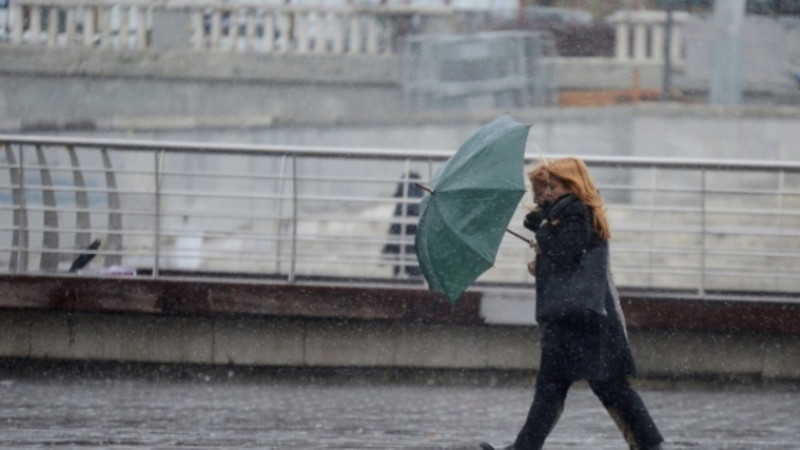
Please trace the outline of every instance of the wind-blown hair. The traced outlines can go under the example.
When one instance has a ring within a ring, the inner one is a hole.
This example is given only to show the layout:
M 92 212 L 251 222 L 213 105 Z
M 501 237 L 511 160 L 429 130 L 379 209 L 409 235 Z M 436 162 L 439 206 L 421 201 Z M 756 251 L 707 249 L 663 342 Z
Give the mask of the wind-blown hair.
M 551 160 L 542 159 L 536 166 L 527 173 L 528 178 L 530 182 L 534 203 L 537 200 L 541 200 L 541 198 L 537 198 L 537 191 L 541 196 L 546 188 L 549 175 L 547 170 Z
M 611 234 L 606 215 L 605 206 L 594 181 L 586 165 L 581 159 L 573 157 L 568 157 L 551 162 L 547 166 L 547 170 L 549 175 L 559 179 L 570 189 L 575 196 L 585 204 L 591 210 L 593 217 L 593 227 L 600 237 L 607 240 L 611 238 Z

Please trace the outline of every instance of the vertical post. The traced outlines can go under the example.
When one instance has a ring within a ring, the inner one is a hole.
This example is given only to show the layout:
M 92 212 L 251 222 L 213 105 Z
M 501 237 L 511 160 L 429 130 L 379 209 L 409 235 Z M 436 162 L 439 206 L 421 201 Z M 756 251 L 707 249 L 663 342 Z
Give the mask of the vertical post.
M 157 278 L 159 275 L 160 255 L 161 221 L 161 188 L 160 183 L 161 169 L 160 169 L 163 156 L 164 150 L 154 153 L 154 184 L 155 194 L 154 237 L 154 256 L 152 272 L 152 278 Z
M 290 11 L 285 12 L 279 12 L 279 19 L 281 42 L 280 53 L 287 53 L 291 47 L 294 33 L 293 24 L 294 22 L 291 14 L 294 14 Z
M 361 49 L 360 15 L 354 13 L 354 14 L 350 16 L 350 35 L 349 40 L 348 53 L 353 54 L 360 53 Z
M 107 198 L 107 202 L 109 211 L 108 216 L 108 225 L 109 231 L 107 248 L 111 253 L 106 256 L 105 261 L 105 266 L 122 264 L 123 255 L 121 254 L 122 248 L 122 222 L 121 203 L 115 175 L 109 154 L 107 148 L 102 148 L 101 153 L 105 175 L 106 187 L 108 191 Z
M 233 9 L 229 11 L 229 21 L 228 19 L 229 27 L 228 34 L 230 45 L 229 51 L 232 53 L 237 53 L 238 49 L 239 33 L 239 9 Z
M 119 7 L 120 24 L 118 34 L 117 45 L 116 47 L 121 50 L 125 50 L 128 48 L 130 29 L 130 7 L 123 5 Z
M 624 61 L 628 60 L 630 51 L 629 48 L 629 23 L 623 19 L 621 17 L 616 25 L 615 42 L 615 54 L 617 61 Z
M 314 45 L 314 53 L 321 54 L 327 52 L 327 32 L 326 25 L 327 15 L 323 12 L 318 12 L 316 15 L 317 22 L 316 29 L 316 33 Z
M 343 53 L 344 49 L 344 35 L 343 30 L 344 24 L 342 15 L 338 13 L 334 12 L 331 17 L 332 31 L 332 53 L 337 54 L 337 55 Z
M 25 183 L 24 160 L 23 145 L 19 143 L 18 152 L 19 167 L 18 172 L 19 197 L 17 202 L 19 209 L 19 218 L 18 225 L 20 233 L 17 243 L 17 255 L 16 268 L 17 274 L 21 271 L 27 271 L 28 267 L 28 258 L 29 236 L 27 211 L 25 195 Z
M 677 27 L 675 24 L 674 12 L 673 14 L 673 23 L 672 25 L 669 51 L 672 65 L 684 65 L 684 60 L 682 50 L 683 43 L 682 39 L 683 21 L 679 22 Z
M 406 256 L 407 224 L 406 225 L 409 196 L 409 184 L 410 160 L 406 159 L 402 180 L 403 184 L 402 191 L 402 196 L 401 200 L 402 204 L 400 221 L 401 223 L 400 229 L 399 256 L 399 278 L 407 278 L 406 267 Z
M 56 47 L 58 40 L 58 8 L 54 7 L 51 7 L 48 14 L 47 47 Z
M 377 19 L 375 15 L 370 14 L 366 16 L 367 24 L 367 34 L 366 53 L 370 55 L 374 55 L 378 53 L 379 30 Z
M 298 191 L 297 168 L 297 157 L 295 153 L 292 156 L 292 228 L 291 251 L 290 270 L 288 276 L 289 283 L 294 283 L 295 281 L 297 250 L 298 209 Z
M 199 8 L 191 9 L 190 18 L 191 16 L 191 36 L 192 48 L 196 51 L 200 51 L 204 49 L 205 38 L 204 25 L 203 10 Z
M 665 29 L 665 33 L 663 45 L 663 69 L 662 92 L 662 101 L 667 102 L 671 100 L 671 94 L 672 84 L 671 80 L 672 64 L 672 53 L 671 49 L 672 45 L 672 31 L 674 23 L 673 20 L 673 6 L 671 1 L 667 1 L 667 11 Z
M 23 254 L 23 250 L 27 249 L 28 245 L 27 216 L 27 212 L 25 204 L 22 156 L 22 144 L 19 145 L 19 163 L 17 163 L 11 144 L 6 143 L 5 146 L 6 159 L 8 163 L 13 203 L 14 206 L 13 213 L 12 251 L 9 260 L 9 270 L 16 273 L 27 269 L 27 254 Z
M 657 167 L 653 165 L 652 170 L 651 188 L 650 203 L 650 230 L 654 229 L 655 223 L 655 210 L 656 200 L 657 178 Z M 648 263 L 649 285 L 653 287 L 654 271 L 653 263 L 654 259 L 654 255 L 655 233 L 651 232 L 650 235 L 650 245 Z
M 136 48 L 140 50 L 147 48 L 147 24 L 146 17 L 147 9 L 143 7 L 135 7 L 131 7 L 136 9 L 137 25 L 137 31 Z
M 83 47 L 92 47 L 94 38 L 95 29 L 94 12 L 94 8 L 90 6 L 84 6 L 83 23 Z
M 385 48 L 384 48 L 382 53 L 389 55 L 394 53 L 394 21 L 398 18 L 395 16 L 386 16 L 386 19 L 384 23 Z
M 286 170 L 287 155 L 285 153 L 281 159 L 279 184 L 278 189 L 278 204 L 277 208 L 278 216 L 276 231 L 276 272 L 280 275 L 282 264 L 282 240 L 284 225 L 283 210 L 285 191 L 285 184 L 286 178 L 285 174 Z
M 634 24 L 634 53 L 633 58 L 635 62 L 639 63 L 646 60 L 646 45 L 647 23 L 640 20 Z
M 781 170 L 778 174 L 779 175 L 778 192 L 778 206 L 777 229 L 778 236 L 782 236 L 784 207 L 785 183 L 785 171 Z M 775 281 L 775 290 L 780 290 L 780 274 L 778 268 L 783 266 L 779 262 L 774 272 L 776 274 Z M 778 248 L 784 248 L 782 241 L 778 246 Z M 778 238 L 782 240 L 784 238 Z
M 246 39 L 245 44 L 245 52 L 251 52 L 255 47 L 256 28 L 255 25 L 256 16 L 258 15 L 258 11 L 252 8 L 248 8 L 244 10 L 246 19 L 245 32 Z
M 275 47 L 275 16 L 276 12 L 273 10 L 267 10 L 263 16 L 263 34 L 264 32 L 263 41 L 263 51 L 266 53 L 270 53 L 274 51 Z
M 210 40 L 211 44 L 210 46 L 212 50 L 218 50 L 219 48 L 221 36 L 221 11 L 215 8 L 211 14 L 210 33 L 211 35 Z
M 12 33 L 11 34 L 11 42 L 15 45 L 21 45 L 24 30 L 23 6 L 13 2 L 10 5 L 10 15 L 11 19 L 10 21 Z
M 707 198 L 706 179 L 707 171 L 703 167 L 701 174 L 701 276 L 699 290 L 700 297 L 704 296 L 706 284 L 706 258 L 707 244 L 706 231 L 707 227 L 706 212 L 706 204 Z
M 297 51 L 301 54 L 307 53 L 309 49 L 309 14 L 305 12 L 297 12 L 295 18 L 296 16 L 296 21 L 298 36 L 298 46 Z
M 73 45 L 75 41 L 76 25 L 76 6 L 69 6 L 66 11 L 65 30 L 65 37 L 66 41 L 65 45 L 69 47 Z
M 100 48 L 104 49 L 110 47 L 111 35 L 111 7 L 104 6 L 100 7 L 99 16 L 100 38 Z
M 38 45 L 40 40 L 41 28 L 42 21 L 41 18 L 42 5 L 32 5 L 30 13 L 30 27 L 29 25 L 30 33 L 30 44 L 34 45 Z
M 41 186 L 43 214 L 42 248 L 39 267 L 44 272 L 57 272 L 59 263 L 59 245 L 58 214 L 56 198 L 53 186 L 53 181 L 45 154 L 41 145 L 37 144 L 35 147 L 41 182 Z

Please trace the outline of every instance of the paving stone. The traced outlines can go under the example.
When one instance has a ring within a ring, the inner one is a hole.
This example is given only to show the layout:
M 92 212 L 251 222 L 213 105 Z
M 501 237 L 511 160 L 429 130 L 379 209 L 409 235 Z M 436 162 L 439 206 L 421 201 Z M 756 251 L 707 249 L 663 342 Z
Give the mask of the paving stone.
M 523 422 L 533 391 L 526 387 L 442 386 L 349 383 L 343 384 L 251 380 L 167 381 L 132 379 L 79 379 L 70 376 L 32 379 L 7 378 L 0 381 L 0 448 L 60 447 L 135 448 L 181 449 L 185 448 L 338 449 L 473 449 L 481 439 L 501 444 L 509 442 Z M 800 449 L 800 394 L 794 387 L 726 388 L 649 388 L 638 389 L 666 438 L 665 449 Z M 545 449 L 623 449 L 627 447 L 606 411 L 584 384 L 577 384 L 571 389 L 563 416 L 546 443 Z

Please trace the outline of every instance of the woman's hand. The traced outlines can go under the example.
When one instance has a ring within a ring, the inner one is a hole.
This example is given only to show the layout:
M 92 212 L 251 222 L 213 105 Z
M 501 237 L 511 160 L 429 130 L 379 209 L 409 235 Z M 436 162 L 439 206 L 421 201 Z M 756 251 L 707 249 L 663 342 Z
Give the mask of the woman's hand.
M 527 265 L 529 273 L 533 276 L 537 275 L 536 274 L 536 259 L 529 261 Z

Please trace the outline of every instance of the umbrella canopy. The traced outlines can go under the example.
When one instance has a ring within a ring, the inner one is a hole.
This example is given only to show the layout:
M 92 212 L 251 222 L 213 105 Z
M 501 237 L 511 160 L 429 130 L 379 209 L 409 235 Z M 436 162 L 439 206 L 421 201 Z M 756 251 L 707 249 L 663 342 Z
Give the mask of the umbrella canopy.
M 472 283 L 493 264 L 505 230 L 525 191 L 524 174 L 524 153 L 529 126 L 518 122 L 507 115 L 503 115 L 477 130 L 438 171 L 431 184 L 431 194 L 426 196 L 421 203 L 421 213 L 415 240 L 415 248 L 420 266 L 431 290 L 444 293 L 453 304 Z

